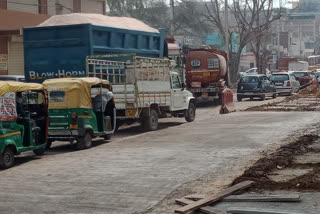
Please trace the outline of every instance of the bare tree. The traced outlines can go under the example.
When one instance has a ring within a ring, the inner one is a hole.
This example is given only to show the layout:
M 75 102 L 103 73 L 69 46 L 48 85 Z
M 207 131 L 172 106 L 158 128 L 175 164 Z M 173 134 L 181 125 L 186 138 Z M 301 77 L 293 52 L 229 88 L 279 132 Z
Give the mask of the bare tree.
M 187 0 L 182 0 L 184 1 L 177 2 L 175 10 L 175 32 L 181 35 L 190 36 L 201 38 L 204 38 L 208 33 L 210 30 L 209 22 L 207 20 L 202 14 L 206 13 L 206 9 L 205 4 L 199 2 Z
M 168 24 L 169 16 L 168 6 L 165 0 L 108 0 L 107 2 L 109 10 L 110 10 L 109 14 L 116 16 L 126 16 L 136 18 L 145 22 L 155 27 L 160 28 L 168 28 Z
M 232 34 L 237 34 L 239 39 L 238 44 L 238 48 L 234 54 L 232 51 L 233 48 L 230 48 L 229 56 L 231 81 L 236 82 L 238 75 L 238 71 L 240 60 L 241 54 L 244 47 L 251 42 L 255 41 L 256 48 L 256 52 L 260 54 L 260 45 L 263 34 L 269 29 L 273 21 L 280 19 L 281 11 L 275 12 L 273 6 L 273 0 L 233 0 L 229 6 L 231 25 L 230 23 L 229 31 L 230 39 L 229 44 L 231 44 Z M 224 0 L 210 0 L 210 2 L 206 4 L 207 12 L 206 18 L 216 27 L 221 35 L 225 35 L 225 30 L 223 16 L 224 15 L 223 10 Z M 259 54 L 255 57 L 259 58 Z M 256 60 L 260 62 L 260 59 Z

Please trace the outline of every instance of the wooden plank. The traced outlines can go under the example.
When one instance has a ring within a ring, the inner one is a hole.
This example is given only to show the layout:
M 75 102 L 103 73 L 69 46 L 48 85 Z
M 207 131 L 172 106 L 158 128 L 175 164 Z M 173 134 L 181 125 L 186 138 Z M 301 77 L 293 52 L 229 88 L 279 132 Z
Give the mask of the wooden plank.
M 208 205 L 221 199 L 230 195 L 234 192 L 236 191 L 245 189 L 251 186 L 254 182 L 252 181 L 245 181 L 238 184 L 228 188 L 219 193 L 215 195 L 209 196 L 205 198 L 198 201 L 192 203 L 183 207 L 179 208 L 175 210 L 175 213 L 180 213 L 184 214 L 192 211 L 204 206 Z
M 181 199 L 177 199 L 174 201 L 178 204 L 183 206 L 193 203 L 194 201 L 184 198 L 179 198 Z
M 278 195 L 261 195 L 251 194 L 247 194 L 245 195 L 231 195 L 221 200 L 224 202 L 299 202 L 301 201 L 300 196 L 299 194 Z
M 200 195 L 194 194 L 193 195 L 189 195 L 184 197 L 184 198 L 189 199 L 195 201 L 201 200 L 202 199 L 206 197 L 204 195 Z
M 297 213 L 296 211 L 292 211 L 276 210 L 266 209 L 248 208 L 229 208 L 227 211 L 227 213 L 238 214 L 306 214 L 304 213 Z
M 300 194 L 296 194 L 278 195 L 274 195 L 254 194 L 245 194 L 243 195 L 233 195 L 226 197 L 221 200 L 224 202 L 299 202 L 301 201 L 300 196 Z M 185 198 L 193 201 L 197 201 L 202 199 L 206 197 L 204 195 L 200 195 L 194 194 L 195 195 L 190 195 L 183 197 Z
M 208 206 L 204 206 L 206 207 L 199 208 L 199 211 L 206 214 L 223 214 L 223 211 L 217 209 L 213 209 L 215 208 Z M 179 198 L 181 199 L 176 199 L 175 201 L 176 203 L 184 206 L 190 204 L 194 202 L 194 201 L 184 198 Z

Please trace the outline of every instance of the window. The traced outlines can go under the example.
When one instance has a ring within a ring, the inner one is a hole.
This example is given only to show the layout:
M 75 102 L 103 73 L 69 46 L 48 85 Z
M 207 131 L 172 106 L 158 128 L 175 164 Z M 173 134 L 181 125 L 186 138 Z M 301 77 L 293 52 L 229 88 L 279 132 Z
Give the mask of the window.
M 271 78 L 272 81 L 285 81 L 289 80 L 289 76 L 286 74 L 274 74 L 276 75 L 272 75 Z
M 179 79 L 177 75 L 173 75 L 172 78 L 172 88 L 175 89 L 180 89 L 181 87 L 181 85 Z
M 212 59 L 208 59 L 208 68 L 219 68 L 219 59 L 217 58 L 210 58 Z
M 259 81 L 259 77 L 257 76 L 244 76 L 241 80 L 240 82 L 243 83 L 258 83 Z
M 265 76 L 264 76 L 261 78 L 263 82 L 267 83 L 271 81 Z
M 63 91 L 53 91 L 49 93 L 49 102 L 64 102 L 65 98 L 65 92 Z

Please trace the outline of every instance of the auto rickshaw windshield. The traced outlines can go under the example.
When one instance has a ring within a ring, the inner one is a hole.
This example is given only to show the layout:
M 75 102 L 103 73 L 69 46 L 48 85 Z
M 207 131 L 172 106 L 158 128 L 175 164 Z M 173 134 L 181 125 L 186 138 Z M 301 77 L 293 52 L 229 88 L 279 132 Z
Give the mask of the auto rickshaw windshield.
M 22 110 L 22 105 L 35 104 L 43 104 L 45 99 L 42 93 L 44 91 L 44 87 L 40 84 L 30 83 L 26 83 L 6 81 L 0 81 L 0 121 L 16 120 L 19 115 L 19 107 L 21 112 L 23 112 L 26 110 Z M 28 96 L 28 94 L 33 94 L 34 100 L 30 101 L 31 100 Z

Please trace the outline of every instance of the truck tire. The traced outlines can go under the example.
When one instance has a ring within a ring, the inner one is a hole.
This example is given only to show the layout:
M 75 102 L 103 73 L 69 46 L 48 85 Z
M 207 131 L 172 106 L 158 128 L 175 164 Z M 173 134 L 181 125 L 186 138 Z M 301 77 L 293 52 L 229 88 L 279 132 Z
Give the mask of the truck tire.
M 264 94 L 260 96 L 260 98 L 263 102 L 264 101 L 266 96 L 264 95 L 266 94 Z
M 79 138 L 77 143 L 76 144 L 76 148 L 79 150 L 87 149 L 91 147 L 92 145 L 92 137 L 91 133 L 87 131 L 84 136 L 83 136 Z
M 7 147 L 1 155 L 0 153 L 0 167 L 3 169 L 7 169 L 13 166 L 14 164 L 14 154 L 13 150 L 9 147 Z
M 189 105 L 189 106 L 185 113 L 185 119 L 187 122 L 191 122 L 195 120 L 196 113 L 196 109 L 195 104 L 191 102 Z
M 158 129 L 158 115 L 156 110 L 154 109 L 150 109 L 150 115 L 146 118 L 143 120 L 143 125 L 145 130 L 148 131 L 154 131 Z

